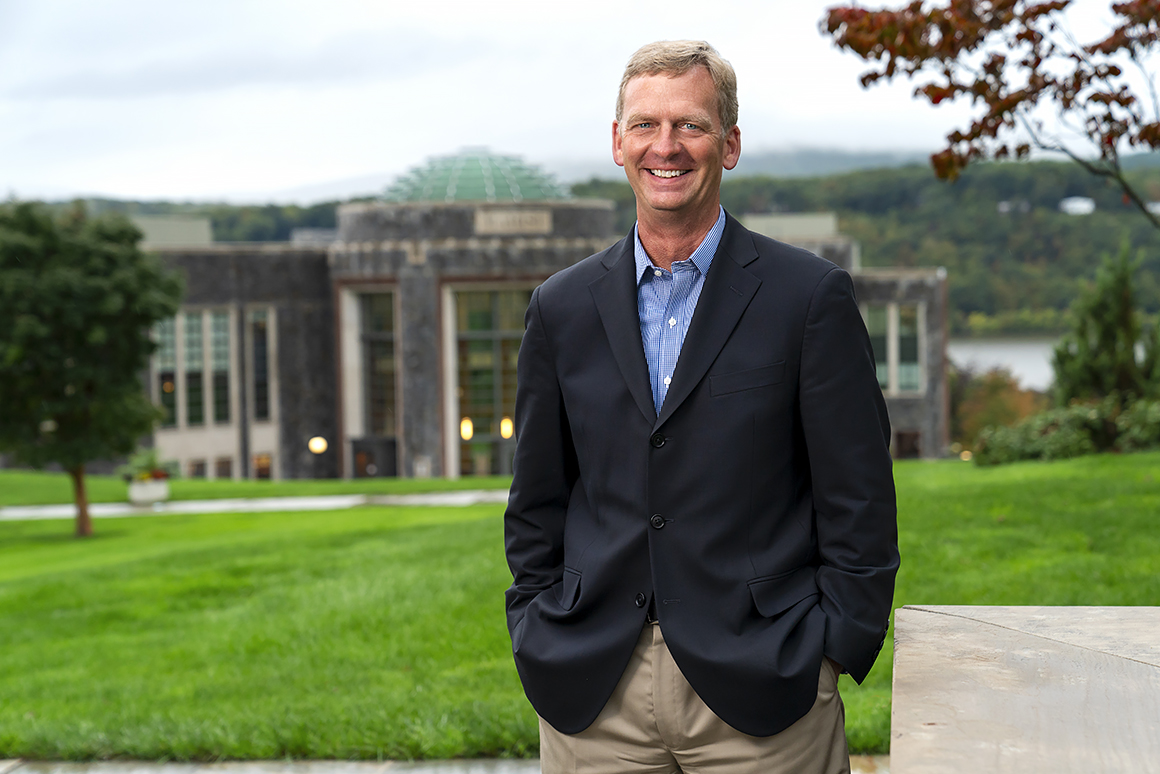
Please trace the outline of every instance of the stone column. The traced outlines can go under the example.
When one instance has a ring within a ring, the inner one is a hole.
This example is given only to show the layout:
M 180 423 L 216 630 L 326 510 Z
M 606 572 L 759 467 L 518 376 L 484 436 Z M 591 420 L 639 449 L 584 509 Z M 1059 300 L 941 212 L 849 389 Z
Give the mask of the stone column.
M 397 300 L 400 306 L 401 332 L 401 377 L 402 429 L 398 443 L 399 475 L 403 477 L 427 477 L 444 475 L 441 449 L 442 441 L 441 398 L 438 283 L 433 271 L 425 262 L 399 267 Z

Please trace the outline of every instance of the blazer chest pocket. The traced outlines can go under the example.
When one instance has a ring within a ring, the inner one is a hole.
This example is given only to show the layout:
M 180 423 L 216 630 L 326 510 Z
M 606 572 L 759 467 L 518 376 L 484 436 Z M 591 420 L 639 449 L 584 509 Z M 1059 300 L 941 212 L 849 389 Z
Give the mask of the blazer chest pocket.
M 756 368 L 735 372 L 710 376 L 710 395 L 717 396 L 777 384 L 783 382 L 785 377 L 785 360 Z

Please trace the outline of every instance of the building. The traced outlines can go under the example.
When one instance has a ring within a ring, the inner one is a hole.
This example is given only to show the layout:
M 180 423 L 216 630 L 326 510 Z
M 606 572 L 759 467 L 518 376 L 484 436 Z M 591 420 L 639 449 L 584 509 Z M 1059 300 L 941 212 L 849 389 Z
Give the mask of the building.
M 150 381 L 153 399 L 168 409 L 169 419 L 154 435 L 162 458 L 178 460 L 184 475 L 218 478 L 266 478 L 392 476 L 422 477 L 511 472 L 516 357 L 530 291 L 553 273 L 615 242 L 611 202 L 572 199 L 549 177 L 515 159 L 473 150 L 434 160 L 400 179 L 382 202 L 341 205 L 336 238 L 324 247 L 310 237 L 291 244 L 222 244 L 158 249 L 165 262 L 186 275 L 186 296 L 178 317 L 160 326 Z M 317 454 L 308 447 L 314 437 L 326 440 L 326 450 Z
M 287 244 L 204 244 L 158 248 L 165 262 L 186 275 L 186 296 L 179 315 L 161 325 L 149 383 L 154 398 L 170 415 L 154 438 L 163 458 L 178 460 L 184 475 L 211 478 L 272 478 L 392 476 L 418 477 L 511 473 L 516 363 L 525 310 L 532 290 L 548 276 L 615 242 L 611 202 L 571 199 L 548 176 L 514 158 L 471 150 L 434 160 L 400 178 L 381 202 L 340 205 L 336 233 L 310 232 Z M 941 456 L 946 445 L 945 276 L 925 270 L 860 270 L 857 243 L 837 232 L 836 218 L 826 215 L 744 217 L 747 226 L 814 251 L 852 271 L 867 322 L 895 432 L 893 444 L 897 456 Z

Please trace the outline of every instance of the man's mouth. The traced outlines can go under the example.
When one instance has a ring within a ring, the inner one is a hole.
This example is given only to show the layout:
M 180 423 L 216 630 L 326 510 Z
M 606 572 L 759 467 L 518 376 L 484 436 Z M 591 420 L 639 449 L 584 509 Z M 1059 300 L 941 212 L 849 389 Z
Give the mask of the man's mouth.
M 648 169 L 649 173 L 655 176 L 663 178 L 674 178 L 685 174 L 691 170 L 675 170 L 653 169 Z

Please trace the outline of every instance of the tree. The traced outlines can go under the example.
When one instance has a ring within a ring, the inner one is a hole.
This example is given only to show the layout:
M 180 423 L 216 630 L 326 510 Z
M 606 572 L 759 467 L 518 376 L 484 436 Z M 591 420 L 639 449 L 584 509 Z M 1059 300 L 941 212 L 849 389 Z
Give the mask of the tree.
M 1073 304 L 1073 329 L 1064 336 L 1054 350 L 1053 363 L 1056 379 L 1056 401 L 1062 406 L 1074 401 L 1094 401 L 1113 396 L 1120 405 L 1136 399 L 1160 397 L 1160 336 L 1155 325 L 1143 326 L 1134 305 L 1132 277 L 1136 262 L 1131 260 L 1129 246 L 1125 241 L 1116 257 L 1106 253 L 1097 272 L 1095 284 Z
M 84 478 L 87 462 L 128 455 L 143 435 L 149 434 L 162 413 L 146 398 L 140 376 L 154 347 L 149 337 L 150 326 L 176 312 L 181 292 L 180 278 L 162 270 L 156 259 L 137 249 L 141 234 L 121 216 L 87 217 L 79 205 L 57 220 L 41 205 L 12 202 L 0 207 L 0 407 L 0 450 L 35 468 L 54 462 L 62 466 L 72 478 L 77 509 L 76 534 L 92 535 Z
M 1006 368 L 994 368 L 980 374 L 968 368 L 953 367 L 949 375 L 951 422 L 951 438 L 968 449 L 973 448 L 981 430 L 990 426 L 1011 426 L 1043 410 L 1048 402 L 1046 396 L 1033 390 L 1021 388 L 1018 381 Z
M 915 1 L 898 10 L 867 10 L 856 5 L 831 7 L 821 25 L 840 48 L 882 64 L 861 77 L 863 87 L 901 76 L 922 81 L 914 93 L 937 105 L 965 97 L 982 110 L 969 126 L 949 133 L 947 147 L 931 157 L 936 176 L 953 180 L 974 159 L 1027 157 L 1033 148 L 1061 152 L 1093 174 L 1113 180 L 1133 204 L 1160 230 L 1160 217 L 1148 210 L 1145 199 L 1125 176 L 1120 154 L 1125 148 L 1160 149 L 1160 105 L 1153 77 L 1143 63 L 1150 49 L 1160 42 L 1160 4 L 1153 0 L 1113 3 L 1116 26 L 1108 36 L 1087 44 L 1078 43 L 1064 28 L 1060 17 L 1072 0 L 948 0 L 937 4 Z M 1053 105 L 1060 122 L 1094 146 L 1095 156 L 1086 155 L 1044 126 L 1035 109 Z M 1147 88 L 1138 88 L 1129 77 L 1130 70 L 1142 78 Z

